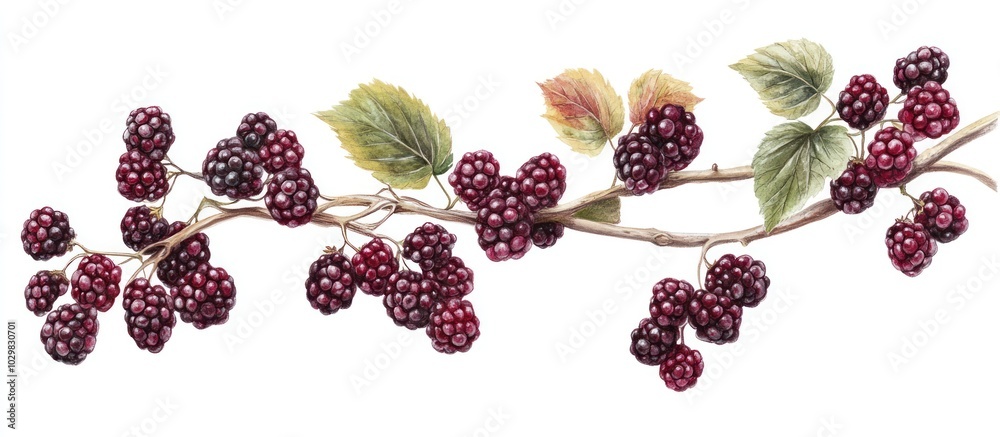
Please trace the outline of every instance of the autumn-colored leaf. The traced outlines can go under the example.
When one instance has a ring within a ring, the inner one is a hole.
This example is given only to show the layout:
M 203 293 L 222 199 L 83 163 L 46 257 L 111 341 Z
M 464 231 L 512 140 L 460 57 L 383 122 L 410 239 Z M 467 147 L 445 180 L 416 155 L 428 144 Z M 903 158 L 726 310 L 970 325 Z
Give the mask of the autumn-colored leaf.
M 592 156 L 598 155 L 609 140 L 620 132 L 624 123 L 624 109 L 622 100 L 603 76 L 595 70 L 571 69 L 554 78 L 538 84 L 542 91 L 547 110 L 543 115 L 557 132 L 559 138 L 577 152 Z
M 673 104 L 682 106 L 686 111 L 691 112 L 696 104 L 704 100 L 691 93 L 692 88 L 689 83 L 675 78 L 659 70 L 650 69 L 632 82 L 628 95 L 630 112 L 630 121 L 634 124 L 640 124 L 644 122 L 648 111 L 653 108 L 659 108 L 666 104 Z

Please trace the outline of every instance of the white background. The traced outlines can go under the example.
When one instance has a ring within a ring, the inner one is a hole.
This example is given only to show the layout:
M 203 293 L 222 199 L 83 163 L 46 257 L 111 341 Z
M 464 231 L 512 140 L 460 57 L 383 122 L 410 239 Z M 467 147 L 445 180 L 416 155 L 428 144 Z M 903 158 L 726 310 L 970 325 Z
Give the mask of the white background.
M 568 199 L 605 187 L 611 178 L 610 149 L 592 161 L 572 154 L 545 122 L 539 83 L 571 67 L 600 69 L 624 98 L 632 78 L 653 67 L 690 81 L 703 101 L 695 111 L 707 139 L 692 169 L 747 164 L 764 132 L 782 120 L 768 113 L 744 80 L 727 65 L 772 42 L 806 37 L 825 46 L 837 67 L 832 96 L 855 74 L 872 73 L 890 90 L 893 61 L 923 44 L 939 45 L 952 56 L 948 88 L 958 102 L 964 124 L 997 110 L 996 12 L 933 1 L 825 2 L 820 7 L 780 1 L 683 2 L 449 2 L 403 1 L 390 13 L 388 2 L 126 1 L 92 3 L 45 0 L 5 2 L 0 13 L 4 42 L 0 51 L 0 174 L 3 319 L 19 322 L 18 432 L 22 435 L 61 435 L 89 429 L 88 435 L 313 435 L 318 433 L 467 435 L 761 433 L 784 435 L 980 435 L 995 424 L 995 394 L 1000 388 L 996 344 L 998 195 L 964 177 L 931 173 L 911 184 L 912 193 L 943 185 L 967 204 L 972 223 L 968 234 L 942 248 L 927 272 L 912 280 L 894 270 L 885 256 L 884 231 L 910 204 L 892 189 L 881 192 L 877 206 L 861 216 L 836 216 L 794 232 L 739 247 L 718 247 L 708 257 L 743 251 L 765 261 L 773 284 L 767 302 L 747 312 L 740 343 L 718 347 L 687 338 L 706 358 L 706 373 L 695 389 L 679 394 L 665 388 L 655 369 L 638 364 L 628 352 L 629 333 L 646 312 L 650 285 L 668 275 L 696 282 L 697 249 L 673 249 L 570 232 L 553 248 L 497 265 L 484 258 L 470 226 L 447 225 L 460 238 L 455 252 L 476 270 L 473 301 L 482 323 L 482 335 L 469 353 L 449 356 L 434 352 L 424 334 L 393 326 L 378 299 L 359 293 L 352 308 L 326 318 L 308 306 L 302 288 L 303 274 L 325 245 L 341 245 L 339 231 L 312 226 L 291 230 L 248 218 L 210 229 L 212 261 L 235 276 L 239 299 L 228 324 L 199 331 L 181 322 L 162 354 L 138 350 L 125 331 L 120 304 L 102 315 L 97 350 L 77 367 L 51 362 L 37 338 L 42 321 L 26 311 L 21 290 L 36 269 L 61 267 L 67 258 L 35 263 L 21 251 L 17 235 L 29 211 L 47 204 L 68 213 L 82 243 L 102 250 L 124 250 L 117 226 L 130 203 L 116 193 L 114 178 L 127 109 L 156 104 L 171 113 L 177 138 L 169 156 L 193 171 L 217 140 L 231 136 L 244 113 L 265 110 L 298 134 L 307 151 L 305 161 L 325 194 L 374 193 L 379 184 L 347 160 L 333 132 L 311 114 L 342 101 L 356 85 L 376 78 L 405 87 L 450 123 L 455 154 L 485 147 L 495 152 L 507 174 L 532 155 L 548 150 L 562 156 L 570 175 Z M 760 224 L 751 182 L 694 186 L 623 201 L 625 224 L 710 233 Z M 182 179 L 167 202 L 166 217 L 185 220 L 207 189 L 198 180 Z M 994 133 L 949 157 L 999 175 Z M 393 217 L 384 232 L 400 237 L 423 221 L 418 217 Z M 444 196 L 433 186 L 414 195 L 440 205 Z M 827 114 L 823 105 L 811 124 Z

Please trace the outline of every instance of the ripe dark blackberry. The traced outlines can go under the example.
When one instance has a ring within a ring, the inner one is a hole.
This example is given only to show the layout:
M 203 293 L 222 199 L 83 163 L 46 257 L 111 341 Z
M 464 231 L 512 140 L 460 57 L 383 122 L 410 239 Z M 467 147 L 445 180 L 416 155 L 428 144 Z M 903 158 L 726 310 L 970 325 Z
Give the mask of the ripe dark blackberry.
M 472 269 L 466 266 L 461 258 L 452 256 L 447 262 L 431 271 L 424 272 L 426 277 L 436 280 L 441 285 L 440 297 L 443 299 L 447 298 L 464 297 L 473 291 L 474 287 L 474 273 Z
M 204 329 L 210 326 L 223 324 L 228 320 L 230 311 L 233 307 L 235 302 L 236 288 L 232 277 L 222 267 L 209 267 L 189 272 L 179 282 L 177 286 L 171 287 L 170 293 L 174 309 L 183 321 L 191 324 L 198 329 Z
M 96 337 L 99 331 L 98 312 L 96 308 L 85 308 L 76 303 L 63 305 L 48 314 L 40 332 L 40 338 L 46 352 L 56 361 L 72 365 L 76 365 L 82 362 L 94 349 L 96 345 Z
M 279 129 L 266 135 L 263 145 L 258 152 L 264 168 L 269 173 L 277 173 L 285 169 L 300 168 L 304 157 L 304 147 L 298 142 L 296 134 L 290 130 Z
M 755 307 L 766 297 L 767 289 L 770 284 L 770 280 L 766 275 L 766 268 L 763 262 L 759 260 L 755 260 L 749 255 L 736 256 L 732 254 L 726 254 L 721 257 L 711 266 L 706 274 L 704 285 L 706 290 L 720 296 L 725 295 L 741 306 L 751 308 Z
M 897 59 L 894 70 L 893 83 L 905 93 L 915 86 L 921 86 L 930 81 L 944 83 L 948 76 L 947 70 L 950 65 L 949 57 L 939 48 L 932 46 L 922 46 L 905 57 Z
M 38 272 L 30 278 L 24 292 L 27 309 L 32 312 L 37 316 L 42 316 L 52 310 L 55 301 L 61 296 L 65 294 L 69 287 L 69 282 L 65 275 L 57 271 L 42 270 Z
M 260 148 L 268 134 L 275 132 L 277 128 L 276 122 L 264 112 L 258 112 L 256 113 L 249 113 L 242 118 L 241 122 L 236 131 L 236 135 L 248 149 L 256 150 Z
M 875 198 L 878 192 L 878 188 L 863 161 L 852 160 L 839 177 L 831 180 L 830 185 L 830 196 L 837 208 L 847 214 L 857 214 L 862 212 L 874 205 Z
M 923 207 L 916 215 L 914 219 L 914 223 L 920 223 L 937 242 L 944 243 L 954 241 L 968 229 L 969 222 L 966 216 L 966 209 L 955 196 L 951 195 L 943 188 L 937 188 L 931 191 L 924 192 L 920 197 Z
M 121 155 L 116 173 L 116 179 L 118 183 L 118 191 L 122 196 L 131 201 L 140 202 L 146 201 L 153 202 L 163 197 L 168 189 L 167 170 L 160 162 L 142 153 L 138 150 L 132 150 Z
M 46 260 L 66 254 L 70 248 L 70 244 L 76 235 L 74 229 L 70 226 L 68 215 L 47 206 L 32 211 L 23 224 L 21 235 L 23 250 L 35 260 Z
M 614 163 L 618 179 L 624 182 L 626 188 L 636 196 L 653 193 L 658 189 L 661 182 L 667 175 L 667 160 L 658 143 L 648 136 L 643 136 L 636 133 L 630 133 L 619 138 L 618 146 L 613 156 Z
M 313 214 L 317 208 L 317 200 L 319 192 L 309 171 L 304 168 L 288 168 L 273 175 L 268 185 L 264 200 L 271 215 L 279 224 L 293 228 L 310 222 Z
M 156 273 L 160 281 L 168 287 L 172 287 L 178 285 L 181 279 L 190 272 L 198 270 L 200 266 L 208 266 L 211 255 L 209 247 L 209 237 L 203 233 L 198 233 L 189 237 L 173 248 L 166 258 L 158 262 Z M 171 229 L 178 229 L 175 233 L 184 227 L 172 225 Z
M 137 252 L 154 243 L 161 241 L 169 233 L 170 223 L 164 218 L 154 216 L 149 207 L 145 205 L 128 208 L 120 224 L 124 245 Z
M 561 198 L 566 188 L 566 168 L 560 162 L 558 157 L 550 153 L 546 152 L 531 158 L 518 169 L 514 176 L 518 186 L 517 190 L 525 203 L 532 212 L 556 205 Z
M 868 146 L 868 155 L 865 160 L 865 166 L 876 186 L 882 188 L 899 186 L 912 169 L 912 164 L 917 155 L 917 151 L 913 145 L 914 140 L 910 134 L 891 126 L 876 133 L 872 141 Z
M 467 352 L 480 334 L 479 326 L 481 321 L 476 316 L 471 302 L 457 298 L 451 298 L 436 303 L 431 313 L 430 321 L 426 328 L 426 334 L 431 338 L 433 347 L 436 351 L 448 354 L 452 354 L 456 352 Z
M 202 170 L 204 179 L 215 195 L 225 195 L 233 199 L 246 199 L 258 194 L 263 190 L 265 173 L 260 158 L 255 151 L 245 148 L 239 138 L 232 137 L 218 142 L 215 148 L 209 150 L 203 162 Z
M 121 292 L 120 285 L 122 269 L 107 257 L 101 254 L 93 254 L 82 258 L 71 277 L 71 296 L 84 308 L 94 307 L 101 312 L 106 312 L 114 305 L 114 301 Z
M 451 254 L 457 239 L 454 233 L 449 233 L 443 226 L 427 221 L 405 237 L 402 247 L 404 257 L 418 264 L 422 271 L 426 272 L 437 268 L 443 265 L 451 258 Z
M 644 318 L 639 323 L 638 327 L 632 330 L 630 352 L 639 362 L 646 365 L 657 366 L 664 362 L 673 350 L 679 337 L 677 326 L 661 326 L 649 318 Z
M 564 234 L 565 227 L 562 223 L 552 222 L 547 222 L 543 223 L 537 223 L 532 226 L 531 233 L 531 238 L 533 245 L 543 249 L 553 246 Z
M 911 134 L 915 142 L 927 138 L 936 139 L 950 132 L 959 124 L 960 118 L 956 103 L 947 90 L 943 89 L 938 82 L 928 81 L 924 85 L 912 87 L 907 94 L 903 107 L 899 110 L 898 117 L 904 126 L 904 131 Z
M 852 77 L 846 88 L 840 93 L 836 108 L 841 118 L 851 127 L 863 131 L 873 124 L 883 119 L 889 103 L 888 93 L 884 87 L 878 83 L 871 74 L 863 74 Z
M 532 247 L 531 230 L 534 223 L 534 217 L 530 210 L 520 197 L 511 190 L 506 190 L 501 187 L 490 192 L 487 200 L 477 212 L 477 221 L 475 225 L 475 230 L 478 236 L 478 244 L 483 249 L 490 260 L 497 262 L 512 259 L 520 259 Z
M 696 330 L 696 335 L 700 340 L 717 344 L 722 344 L 734 342 L 738 339 L 742 313 L 742 308 L 740 304 L 725 294 L 717 293 L 713 291 L 697 290 L 688 306 L 689 322 Z
M 399 270 L 399 264 L 391 247 L 380 238 L 374 238 L 360 248 L 361 249 L 352 257 L 352 263 L 354 270 L 354 277 L 361 291 L 367 294 L 379 296 L 383 295 L 388 287 L 390 276 Z
M 123 297 L 124 317 L 128 332 L 139 348 L 154 353 L 160 352 L 171 337 L 176 320 L 171 299 L 162 285 L 153 285 L 145 278 L 140 277 L 129 283 L 124 290 Z
M 440 296 L 441 287 L 438 282 L 415 271 L 403 270 L 393 274 L 389 279 L 389 286 L 385 293 L 383 300 L 387 315 L 392 319 L 395 324 L 413 330 L 427 326 L 429 322 L 432 309 Z
M 353 274 L 353 268 L 349 259 L 341 252 L 323 253 L 310 267 L 309 275 L 305 282 L 306 297 L 313 308 L 318 310 L 325 315 L 333 314 L 342 309 L 348 309 L 351 305 L 357 289 Z
M 649 305 L 650 316 L 654 322 L 661 326 L 670 326 L 681 327 L 688 319 L 688 306 L 695 294 L 695 288 L 687 281 L 671 278 L 664 278 L 652 286 L 652 295 Z
M 885 242 L 890 260 L 895 268 L 910 277 L 915 277 L 931 264 L 932 260 L 938 249 L 936 242 L 927 231 L 921 223 L 914 223 L 909 220 L 898 220 L 887 230 Z
M 659 144 L 665 159 L 666 167 L 669 171 L 678 171 L 684 169 L 698 156 L 703 140 L 703 132 L 696 122 L 695 116 L 690 112 L 686 112 L 682 106 L 667 104 L 658 109 L 651 109 L 647 114 L 645 125 L 655 144 Z M 643 134 L 642 129 L 639 134 Z
M 126 121 L 126 128 L 122 135 L 128 151 L 136 150 L 154 160 L 159 161 L 165 158 L 167 152 L 175 139 L 172 129 L 170 116 L 157 106 L 151 106 L 132 110 Z
M 682 392 L 694 386 L 704 370 L 704 363 L 701 354 L 696 350 L 691 349 L 686 345 L 680 344 L 675 347 L 669 356 L 660 366 L 659 375 L 669 389 L 679 392 Z
M 454 189 L 455 194 L 466 203 L 467 207 L 472 211 L 477 211 L 492 190 L 498 186 L 500 179 L 500 165 L 491 152 L 484 150 L 474 152 L 466 152 L 455 166 L 453 171 L 448 178 L 449 183 Z

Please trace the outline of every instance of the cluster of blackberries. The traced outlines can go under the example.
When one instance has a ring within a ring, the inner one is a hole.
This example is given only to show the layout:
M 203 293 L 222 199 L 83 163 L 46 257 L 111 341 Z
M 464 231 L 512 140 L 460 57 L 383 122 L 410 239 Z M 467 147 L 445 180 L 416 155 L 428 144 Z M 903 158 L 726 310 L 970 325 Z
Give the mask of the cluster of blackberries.
M 158 106 L 152 106 L 135 109 L 131 111 L 126 121 L 126 128 L 122 135 L 127 149 L 120 157 L 116 175 L 119 193 L 127 199 L 138 202 L 158 200 L 166 194 L 169 188 L 167 170 L 162 163 L 175 139 L 171 123 L 171 117 Z
M 696 123 L 695 116 L 690 112 L 686 112 L 681 105 L 667 104 L 659 108 L 651 108 L 636 132 L 631 132 L 619 138 L 613 157 L 618 179 L 624 182 L 626 188 L 635 195 L 649 194 L 657 190 L 669 171 L 678 171 L 687 167 L 698 156 L 703 139 L 703 133 Z

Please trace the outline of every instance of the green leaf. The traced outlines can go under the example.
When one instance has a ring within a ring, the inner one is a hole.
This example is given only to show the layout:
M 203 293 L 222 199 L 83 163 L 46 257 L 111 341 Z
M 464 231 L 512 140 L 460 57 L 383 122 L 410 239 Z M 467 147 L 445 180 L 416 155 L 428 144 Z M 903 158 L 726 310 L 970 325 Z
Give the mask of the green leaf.
M 596 70 L 570 69 L 554 78 L 538 84 L 542 91 L 546 106 L 546 111 L 543 115 L 557 132 L 559 139 L 570 146 L 574 151 L 590 156 L 598 155 L 608 141 L 622 130 L 624 122 L 624 106 L 621 97 L 615 93 L 609 82 Z
M 612 198 L 601 200 L 593 203 L 574 213 L 573 217 L 591 221 L 603 223 L 618 224 L 620 220 L 621 201 L 619 197 L 612 197 Z
M 758 93 L 763 103 L 772 113 L 790 119 L 796 119 L 809 114 L 817 109 L 823 95 L 832 83 L 834 71 L 831 57 L 822 46 L 805 39 L 777 43 L 756 49 L 755 53 L 729 66 L 742 75 Z
M 343 147 L 357 166 L 370 171 L 376 179 L 394 188 L 403 188 L 417 189 L 426 187 L 432 174 L 439 175 L 449 171 L 453 160 L 450 130 L 443 120 L 434 115 L 422 101 L 412 96 L 402 88 L 375 80 L 370 84 L 362 84 L 350 93 L 349 98 L 330 110 L 317 112 L 313 114 L 329 125 L 336 133 Z
M 823 188 L 827 177 L 835 177 L 848 161 L 853 149 L 845 127 L 828 125 L 814 131 L 811 127 L 798 121 L 778 125 L 766 133 L 752 161 L 754 173 L 754 190 L 765 220 L 765 231 L 769 232 L 784 219 L 801 209 L 807 200 Z

